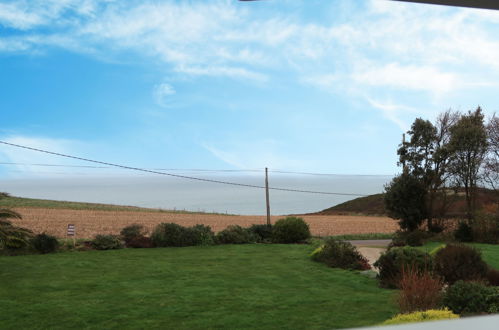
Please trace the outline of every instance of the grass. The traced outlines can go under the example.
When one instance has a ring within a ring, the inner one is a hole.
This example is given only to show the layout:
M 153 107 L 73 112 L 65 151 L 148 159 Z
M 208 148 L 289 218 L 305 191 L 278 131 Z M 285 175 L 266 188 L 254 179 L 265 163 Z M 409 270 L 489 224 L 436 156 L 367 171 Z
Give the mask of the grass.
M 109 204 L 89 203 L 65 201 L 60 201 L 40 199 L 26 198 L 11 196 L 8 196 L 0 198 L 0 208 L 36 208 L 59 209 L 84 210 L 113 211 L 127 211 L 150 212 L 182 213 L 189 214 L 211 214 L 228 215 L 224 213 L 193 212 L 182 210 L 169 210 L 150 208 L 144 208 L 132 206 L 126 206 Z
M 365 326 L 377 324 L 393 316 L 397 311 L 394 302 L 394 291 L 377 288 L 377 281 L 354 272 L 330 268 L 310 260 L 311 245 L 228 245 L 204 247 L 140 249 L 129 249 L 110 251 L 71 252 L 54 254 L 11 257 L 0 257 L 0 308 L 2 316 L 2 329 L 44 328 L 59 329 L 79 328 L 100 329 L 170 328 L 179 329 L 232 329 L 239 328 L 282 329 L 327 329 Z

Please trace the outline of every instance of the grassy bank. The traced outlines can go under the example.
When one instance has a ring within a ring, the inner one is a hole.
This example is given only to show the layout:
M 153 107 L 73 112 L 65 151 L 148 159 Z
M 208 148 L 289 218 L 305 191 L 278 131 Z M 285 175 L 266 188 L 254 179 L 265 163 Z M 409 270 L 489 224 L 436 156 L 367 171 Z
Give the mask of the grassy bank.
M 121 329 L 144 328 L 206 329 L 214 328 L 309 329 L 324 329 L 354 327 L 376 324 L 394 315 L 396 310 L 393 300 L 395 292 L 378 288 L 376 281 L 353 272 L 333 269 L 311 261 L 308 256 L 312 247 L 305 245 L 231 245 L 221 246 L 181 248 L 134 249 L 66 253 L 13 257 L 0 257 L 0 306 L 3 329 L 42 328 L 65 328 Z
M 126 211 L 149 212 L 183 213 L 190 214 L 214 214 L 227 215 L 224 213 L 193 212 L 182 210 L 168 210 L 152 208 L 144 208 L 132 206 L 128 206 L 108 204 L 61 201 L 40 199 L 26 198 L 10 196 L 0 198 L 0 208 L 35 208 L 58 209 L 84 210 L 107 211 Z

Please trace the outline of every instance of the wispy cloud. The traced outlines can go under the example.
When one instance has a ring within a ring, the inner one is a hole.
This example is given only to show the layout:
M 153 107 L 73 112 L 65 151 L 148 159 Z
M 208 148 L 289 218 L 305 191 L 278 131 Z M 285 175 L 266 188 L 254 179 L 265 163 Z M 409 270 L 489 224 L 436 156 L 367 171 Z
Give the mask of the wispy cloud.
M 163 107 L 167 107 L 168 103 L 168 98 L 176 93 L 175 89 L 170 84 L 166 83 L 163 83 L 156 85 L 153 91 L 153 95 L 155 100 L 157 104 Z
M 75 161 L 68 159 L 38 152 L 6 145 L 0 145 L 0 158 L 5 162 L 15 163 L 20 165 L 8 165 L 13 171 L 11 176 L 15 177 L 17 172 L 21 172 L 23 177 L 27 176 L 36 177 L 50 175 L 50 171 L 43 171 L 43 167 L 28 164 L 45 164 L 62 165 L 75 164 Z M 56 139 L 44 137 L 14 135 L 2 138 L 4 141 L 15 144 L 28 146 L 35 148 L 52 151 L 53 152 L 70 154 L 75 153 L 86 148 L 86 144 L 76 140 Z M 57 174 L 62 173 L 71 174 L 75 170 L 61 167 L 53 167 L 57 169 Z

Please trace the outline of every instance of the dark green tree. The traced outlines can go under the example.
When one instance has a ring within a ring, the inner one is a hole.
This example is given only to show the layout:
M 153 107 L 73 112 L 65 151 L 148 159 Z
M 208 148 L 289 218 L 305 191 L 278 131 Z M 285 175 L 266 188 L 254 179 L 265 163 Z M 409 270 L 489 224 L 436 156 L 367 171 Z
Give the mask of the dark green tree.
M 428 192 L 428 200 L 426 204 L 429 230 L 435 229 L 432 221 L 435 216 L 442 217 L 445 212 L 446 201 L 445 190 L 441 188 L 445 186 L 447 179 L 447 166 L 449 162 L 449 150 L 448 146 L 450 137 L 450 128 L 456 122 L 459 115 L 449 110 L 440 115 L 434 125 L 430 121 L 419 118 L 416 119 L 407 133 L 410 138 L 409 141 L 404 141 L 399 147 L 397 152 L 399 156 L 399 165 L 403 167 L 404 173 L 408 173 L 420 180 Z M 438 198 L 441 206 L 438 210 L 434 205 L 434 202 Z
M 480 171 L 484 162 L 488 149 L 487 132 L 484 123 L 484 116 L 480 107 L 473 111 L 469 111 L 468 114 L 462 116 L 450 130 L 451 134 L 449 145 L 450 153 L 450 173 L 452 173 L 455 182 L 458 187 L 464 187 L 466 202 L 468 220 L 472 222 L 476 208 L 476 201 L 477 183 L 481 180 Z
M 385 188 L 385 193 L 384 197 L 385 205 L 388 214 L 391 218 L 399 220 L 399 225 L 402 230 L 412 231 L 417 229 L 427 217 L 427 189 L 421 180 L 417 177 L 409 173 L 404 173 L 394 178 Z

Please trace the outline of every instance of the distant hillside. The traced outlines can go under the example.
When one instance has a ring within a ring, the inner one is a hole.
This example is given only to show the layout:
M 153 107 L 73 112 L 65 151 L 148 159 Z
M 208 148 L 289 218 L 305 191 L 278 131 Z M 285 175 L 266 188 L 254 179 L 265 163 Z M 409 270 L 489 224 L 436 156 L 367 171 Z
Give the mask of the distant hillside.
M 202 212 L 192 212 L 180 210 L 168 210 L 152 208 L 145 208 L 132 206 L 128 206 L 108 204 L 61 201 L 27 198 L 11 196 L 0 192 L 0 208 L 8 208 L 12 209 L 17 208 L 36 208 L 59 209 L 86 210 L 113 211 L 126 211 L 155 212 L 178 213 L 204 213 Z
M 386 215 L 386 212 L 383 198 L 384 194 L 376 194 L 365 197 L 357 198 L 318 212 L 313 214 L 324 215 L 347 215 L 351 214 L 374 215 Z M 477 201 L 478 210 L 483 212 L 490 213 L 498 212 L 498 201 L 499 197 L 495 191 L 479 187 Z M 447 196 L 449 204 L 447 213 L 447 217 L 460 217 L 465 215 L 466 207 L 464 192 L 460 188 L 457 192 L 453 191 Z M 442 199 L 435 202 L 435 209 L 441 208 L 443 203 Z
M 333 215 L 352 214 L 375 215 L 385 215 L 386 213 L 383 196 L 385 194 L 376 194 L 368 196 L 357 198 L 337 205 L 327 209 L 321 211 L 316 213 L 322 215 Z

